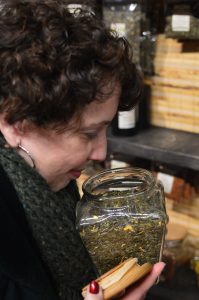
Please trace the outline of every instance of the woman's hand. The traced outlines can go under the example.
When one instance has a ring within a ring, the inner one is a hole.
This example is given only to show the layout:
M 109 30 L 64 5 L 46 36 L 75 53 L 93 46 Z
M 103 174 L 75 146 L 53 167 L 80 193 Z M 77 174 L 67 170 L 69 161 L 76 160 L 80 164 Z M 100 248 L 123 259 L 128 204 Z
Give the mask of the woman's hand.
M 154 265 L 152 270 L 137 286 L 136 284 L 131 287 L 127 289 L 125 295 L 120 299 L 125 300 L 142 300 L 144 299 L 146 295 L 148 290 L 153 286 L 156 281 L 158 277 L 161 273 L 165 266 L 166 265 L 162 262 L 159 262 Z
M 103 299 L 103 294 L 102 289 L 96 281 L 92 281 L 89 286 L 87 290 L 86 297 L 83 299 L 88 300 L 103 300 L 104 298 Z
M 153 285 L 156 281 L 158 277 L 161 273 L 164 268 L 165 264 L 163 262 L 159 262 L 154 265 L 152 270 L 139 284 L 135 284 L 131 287 L 128 288 L 123 296 L 118 299 L 125 300 L 143 300 L 145 297 L 147 292 Z M 102 290 L 98 284 L 97 282 L 93 281 L 88 288 L 85 300 L 103 300 L 103 295 Z

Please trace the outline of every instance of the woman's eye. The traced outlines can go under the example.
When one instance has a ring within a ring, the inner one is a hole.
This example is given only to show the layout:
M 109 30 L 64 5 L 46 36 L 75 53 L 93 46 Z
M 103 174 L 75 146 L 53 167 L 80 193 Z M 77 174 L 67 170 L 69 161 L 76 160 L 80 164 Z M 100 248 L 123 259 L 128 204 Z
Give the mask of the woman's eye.
M 90 139 L 93 139 L 97 137 L 98 133 L 99 132 L 85 132 L 86 137 Z

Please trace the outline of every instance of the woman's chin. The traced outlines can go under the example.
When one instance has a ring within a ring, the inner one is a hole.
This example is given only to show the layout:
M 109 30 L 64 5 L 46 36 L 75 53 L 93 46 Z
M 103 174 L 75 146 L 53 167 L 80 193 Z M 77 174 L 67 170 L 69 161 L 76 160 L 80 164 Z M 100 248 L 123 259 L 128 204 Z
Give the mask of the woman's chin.
M 57 192 L 64 188 L 69 184 L 72 179 L 68 179 L 70 178 L 66 179 L 63 183 L 63 181 L 61 182 L 57 182 L 49 183 L 50 188 L 53 192 Z

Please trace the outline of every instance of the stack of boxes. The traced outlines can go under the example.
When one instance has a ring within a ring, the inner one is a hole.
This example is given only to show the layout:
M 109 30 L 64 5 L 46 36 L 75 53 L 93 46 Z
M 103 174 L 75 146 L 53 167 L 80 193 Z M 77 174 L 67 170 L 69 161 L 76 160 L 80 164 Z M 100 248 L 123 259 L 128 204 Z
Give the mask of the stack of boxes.
M 154 60 L 154 68 L 155 76 L 151 77 L 150 120 L 151 124 L 157 126 L 181 130 L 195 133 L 199 133 L 199 41 L 180 41 L 171 38 L 167 38 L 162 34 L 157 36 L 156 48 Z

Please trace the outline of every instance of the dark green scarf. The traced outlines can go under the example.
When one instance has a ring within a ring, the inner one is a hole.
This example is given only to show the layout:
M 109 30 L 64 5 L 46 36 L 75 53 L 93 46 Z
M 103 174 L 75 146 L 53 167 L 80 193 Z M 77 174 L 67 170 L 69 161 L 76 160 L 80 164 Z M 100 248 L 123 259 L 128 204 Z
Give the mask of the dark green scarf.
M 67 187 L 56 193 L 51 191 L 45 180 L 20 157 L 14 149 L 4 147 L 4 143 L 1 137 L 0 142 L 0 162 L 12 182 L 25 211 L 26 216 L 34 237 L 38 245 L 43 259 L 50 271 L 61 300 L 72 299 L 77 300 L 82 298 L 79 290 L 95 276 L 92 263 L 83 245 L 75 226 L 75 209 L 78 198 L 77 186 L 72 183 Z

